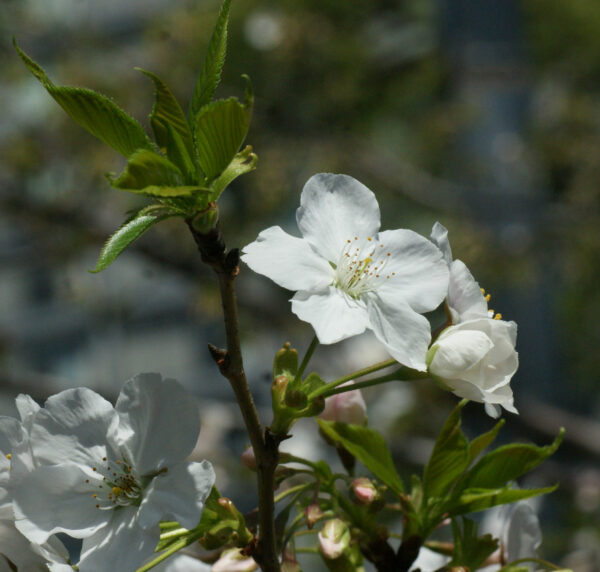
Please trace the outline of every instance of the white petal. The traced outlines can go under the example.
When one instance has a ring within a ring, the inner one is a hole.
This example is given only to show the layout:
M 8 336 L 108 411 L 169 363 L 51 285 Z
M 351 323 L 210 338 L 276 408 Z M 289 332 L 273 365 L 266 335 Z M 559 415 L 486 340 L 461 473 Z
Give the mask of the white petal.
M 494 390 L 492 393 L 486 392 L 484 399 L 486 402 L 492 405 L 496 408 L 500 405 L 506 410 L 515 414 L 518 414 L 518 410 L 514 406 L 514 399 L 512 390 L 508 384 L 505 385 Z
M 292 310 L 301 320 L 311 323 L 321 344 L 331 344 L 341 340 L 364 332 L 369 323 L 367 314 L 364 304 L 348 296 L 337 288 L 330 286 L 325 292 L 313 294 L 305 292 L 298 292 L 292 299 Z
M 505 546 L 506 556 L 508 562 L 524 558 L 535 558 L 537 549 L 541 543 L 542 539 L 542 535 L 538 518 L 534 510 L 526 502 L 521 502 L 516 505 L 511 513 L 510 519 L 504 535 L 503 541 Z
M 348 239 L 353 239 L 355 235 L 362 239 L 376 235 L 380 226 L 380 211 L 375 195 L 363 184 L 349 176 L 324 173 L 315 175 L 308 180 L 303 189 L 301 196 L 301 204 L 296 213 L 297 222 L 303 236 L 313 247 L 316 251 L 329 261 L 336 263 Z
M 433 243 L 440 249 L 447 264 L 450 264 L 452 261 L 452 255 L 451 248 L 449 243 L 448 234 L 448 230 L 440 223 L 436 221 L 433 226 L 430 237 Z
M 8 454 L 13 454 L 15 449 L 24 438 L 21 425 L 15 418 L 9 417 L 0 417 L 0 508 L 5 509 L 10 506 L 11 498 L 8 488 L 11 471 L 11 462 L 7 457 Z
M 376 336 L 384 345 L 389 353 L 400 363 L 409 367 L 422 371 L 426 370 L 425 356 L 431 337 L 430 324 L 426 318 L 412 310 L 408 304 L 399 299 L 396 304 L 392 305 L 374 293 L 369 293 L 366 297 L 369 320 L 372 329 Z
M 190 529 L 194 528 L 200 520 L 205 501 L 215 481 L 215 475 L 211 464 L 207 460 L 200 463 L 183 463 L 169 468 L 168 472 L 155 477 L 144 492 L 144 497 L 139 512 L 139 526 L 147 528 L 156 524 L 161 520 L 176 520 L 184 527 Z
M 256 241 L 244 247 L 241 259 L 254 271 L 269 278 L 284 288 L 295 291 L 301 290 L 316 291 L 326 288 L 333 280 L 333 270 L 328 261 L 314 251 L 306 240 L 291 236 L 276 225 L 261 232 Z
M 433 374 L 446 379 L 464 378 L 465 371 L 471 369 L 483 359 L 493 346 L 492 340 L 483 332 L 475 330 L 460 330 L 450 327 L 443 332 L 435 343 L 436 351 L 429 369 Z
M 159 540 L 160 531 L 158 526 L 145 530 L 136 525 L 136 509 L 132 507 L 125 507 L 117 511 L 111 511 L 113 515 L 110 524 L 105 527 L 92 536 L 84 540 L 82 547 L 81 558 L 78 564 L 79 572 L 120 571 L 134 571 L 151 557 Z
M 109 438 L 120 450 L 126 454 L 140 476 L 183 461 L 191 452 L 196 444 L 200 426 L 198 408 L 195 398 L 176 381 L 171 379 L 164 379 L 158 374 L 139 374 L 126 382 L 118 398 L 115 408 L 119 416 L 119 424 L 113 424 L 109 430 Z
M 75 388 L 58 393 L 47 400 L 44 408 L 37 413 L 31 431 L 31 444 L 34 455 L 40 464 L 54 464 L 68 462 L 87 465 L 104 457 L 106 448 L 106 433 L 111 421 L 116 414 L 111 404 L 92 390 L 85 388 Z
M 379 243 L 384 248 L 376 247 L 377 252 L 382 251 L 385 255 L 386 264 L 382 271 L 389 279 L 382 281 L 377 293 L 390 306 L 401 300 L 409 304 L 412 309 L 420 313 L 433 310 L 443 301 L 447 294 L 449 270 L 440 250 L 431 242 L 415 232 L 404 229 L 386 231 L 379 233 Z
M 43 466 L 24 476 L 14 494 L 13 505 L 17 528 L 33 542 L 40 544 L 45 543 L 49 536 L 58 532 L 65 532 L 76 538 L 83 538 L 92 534 L 105 525 L 113 511 L 102 511 L 95 507 L 96 502 L 92 495 L 94 491 L 94 482 L 84 482 L 91 477 L 75 465 Z
M 11 571 L 10 567 L 3 568 L 4 558 L 1 556 L 4 555 L 11 560 L 18 570 L 24 570 L 32 572 L 44 571 L 46 560 L 41 556 L 31 550 L 30 541 L 23 536 L 15 527 L 13 521 L 7 520 L 0 520 L 0 571 Z
M 488 318 L 488 304 L 484 296 L 478 283 L 476 282 L 471 273 L 463 262 L 459 260 L 454 260 L 450 267 L 450 275 L 448 293 L 448 306 L 457 313 L 457 321 L 460 322 L 477 318 Z
M 30 428 L 35 416 L 40 409 L 40 406 L 29 395 L 23 394 L 19 394 L 15 401 L 16 407 L 19 413 L 21 420 L 25 427 Z
M 501 414 L 501 408 L 498 404 L 485 403 L 484 408 L 487 414 L 491 417 L 495 419 L 497 419 Z

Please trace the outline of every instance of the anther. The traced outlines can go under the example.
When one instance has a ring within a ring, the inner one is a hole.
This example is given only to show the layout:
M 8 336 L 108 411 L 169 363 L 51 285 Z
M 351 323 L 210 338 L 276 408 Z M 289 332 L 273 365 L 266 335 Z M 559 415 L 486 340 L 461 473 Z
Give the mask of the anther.
M 502 319 L 502 315 L 501 313 L 497 313 L 494 317 L 494 320 L 500 320 Z
M 6 453 L 6 458 L 9 460 L 11 460 L 12 456 L 11 452 L 10 454 L 9 452 L 7 455 Z

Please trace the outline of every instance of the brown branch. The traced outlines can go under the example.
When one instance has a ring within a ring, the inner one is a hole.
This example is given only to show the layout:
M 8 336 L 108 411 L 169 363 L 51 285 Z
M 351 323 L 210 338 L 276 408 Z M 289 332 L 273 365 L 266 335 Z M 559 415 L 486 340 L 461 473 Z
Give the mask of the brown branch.
M 190 220 L 188 225 L 197 244 L 203 261 L 213 268 L 218 278 L 222 303 L 227 343 L 226 351 L 209 344 L 209 350 L 222 375 L 230 382 L 242 414 L 255 455 L 256 461 L 258 488 L 258 541 L 251 554 L 265 572 L 280 572 L 280 567 L 277 555 L 274 510 L 275 469 L 278 463 L 278 448 L 280 440 L 271 434 L 269 430 L 263 431 L 244 370 L 239 333 L 239 325 L 237 305 L 234 283 L 239 270 L 239 249 L 233 249 L 227 252 L 218 227 L 205 234 L 200 234 L 194 227 Z

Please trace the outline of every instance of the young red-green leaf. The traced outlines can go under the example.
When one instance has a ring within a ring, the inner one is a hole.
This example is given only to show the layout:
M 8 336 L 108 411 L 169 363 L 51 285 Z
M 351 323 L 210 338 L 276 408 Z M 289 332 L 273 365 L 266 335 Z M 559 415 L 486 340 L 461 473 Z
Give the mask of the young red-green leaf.
M 512 444 L 500 447 L 485 455 L 468 471 L 462 483 L 463 488 L 500 488 L 522 475 L 530 471 L 554 453 L 560 444 L 565 432 L 562 428 L 558 436 L 551 445 L 543 447 L 525 444 Z
M 183 158 L 185 162 L 193 164 L 193 158 L 195 154 L 191 132 L 185 115 L 175 97 L 165 83 L 153 73 L 139 68 L 135 68 L 150 78 L 155 86 L 155 102 L 150 116 L 150 120 L 156 142 L 160 149 L 181 168 L 176 158 L 181 155 L 182 150 L 177 148 L 177 144 L 172 133 L 170 135 L 170 129 L 174 130 L 184 147 L 187 154 L 187 159 Z M 174 158 L 173 147 L 177 152 Z
M 240 176 L 255 169 L 258 158 L 252 151 L 252 147 L 248 145 L 240 152 L 236 154 L 233 160 L 217 179 L 216 178 L 210 186 L 211 192 L 211 200 L 216 201 L 225 188 L 234 180 Z
M 464 489 L 459 496 L 445 506 L 445 511 L 452 516 L 456 516 L 484 510 L 502 504 L 508 504 L 536 496 L 553 492 L 558 485 L 535 489 L 519 489 L 509 488 L 487 489 Z
M 157 223 L 170 217 L 177 216 L 177 214 L 165 206 L 155 205 L 140 210 L 135 216 L 124 223 L 108 240 L 105 244 L 100 254 L 95 267 L 91 272 L 96 273 L 101 271 L 107 267 L 135 240 Z
M 220 81 L 226 54 L 227 40 L 227 32 L 230 4 L 230 0 L 224 0 L 213 32 L 209 43 L 200 75 L 195 86 L 190 109 L 190 118 L 193 120 L 202 107 L 209 104 Z
M 251 118 L 253 97 L 248 83 L 245 100 L 243 104 L 235 98 L 216 101 L 203 107 L 195 118 L 193 126 L 199 164 L 208 181 L 211 181 L 220 175 L 230 165 L 244 141 L 249 127 Z
M 361 426 L 342 423 L 325 421 L 321 419 L 317 419 L 320 429 L 334 442 L 340 444 L 355 457 L 380 480 L 387 485 L 394 493 L 399 494 L 403 492 L 403 483 L 395 468 L 390 452 L 383 438 L 377 431 Z
M 60 86 L 53 84 L 41 67 L 22 51 L 14 41 L 15 48 L 27 67 L 49 93 L 74 121 L 108 145 L 126 157 L 131 156 L 137 149 L 153 149 L 153 144 L 139 123 L 121 109 L 109 98 L 88 89 L 74 87 Z
M 430 459 L 424 469 L 423 485 L 425 497 L 441 497 L 447 493 L 467 467 L 469 462 L 468 441 L 460 429 L 461 425 L 460 413 L 467 401 L 462 401 L 454 409 L 446 421 L 437 439 Z
M 177 166 L 172 163 L 166 158 L 154 151 L 143 149 L 137 151 L 131 156 L 123 173 L 115 178 L 108 177 L 112 187 L 147 196 L 160 197 L 174 197 L 189 196 L 196 192 L 201 192 L 207 195 L 209 191 L 200 186 L 186 185 L 185 178 Z

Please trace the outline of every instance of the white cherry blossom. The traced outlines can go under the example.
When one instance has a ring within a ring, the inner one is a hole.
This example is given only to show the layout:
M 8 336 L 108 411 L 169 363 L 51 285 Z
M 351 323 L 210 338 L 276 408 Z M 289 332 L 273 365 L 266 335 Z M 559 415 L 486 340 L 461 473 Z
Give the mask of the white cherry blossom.
M 371 329 L 394 358 L 403 364 L 422 371 L 426 369 L 425 356 L 431 337 L 429 322 L 422 314 L 436 308 L 445 297 L 448 286 L 448 268 L 439 250 L 428 240 L 412 231 L 403 229 L 380 232 L 380 214 L 375 195 L 361 183 L 347 175 L 319 174 L 310 178 L 304 187 L 296 217 L 302 238 L 291 236 L 276 225 L 260 233 L 257 240 L 244 248 L 242 259 L 255 271 L 268 277 L 285 288 L 296 291 L 292 301 L 292 310 L 300 319 L 311 323 L 321 344 L 331 344 Z
M 30 431 L 30 446 L 36 467 L 20 479 L 13 493 L 13 503 L 17 528 L 32 542 L 41 544 L 58 531 L 84 540 L 78 567 L 81 572 L 104 570 L 134 570 L 152 555 L 159 538 L 158 520 L 176 520 L 185 528 L 193 528 L 198 522 L 207 496 L 214 482 L 214 471 L 208 462 L 185 462 L 197 440 L 199 425 L 197 405 L 187 392 L 174 380 L 162 379 L 158 374 L 142 374 L 126 382 L 114 408 L 101 396 L 87 388 L 69 389 L 49 398 L 44 407 L 35 416 Z
M 446 301 L 452 317 L 452 324 L 443 331 L 431 346 L 427 357 L 429 373 L 441 379 L 457 396 L 484 403 L 487 414 L 493 417 L 499 417 L 502 407 L 511 412 L 518 413 L 515 407 L 510 381 L 518 367 L 518 355 L 515 350 L 517 331 L 516 322 L 502 320 L 500 315 L 488 309 L 489 295 L 485 297 L 483 291 L 463 262 L 452 258 L 447 229 L 436 221 L 431 234 L 432 240 L 442 251 L 450 271 L 448 291 Z

